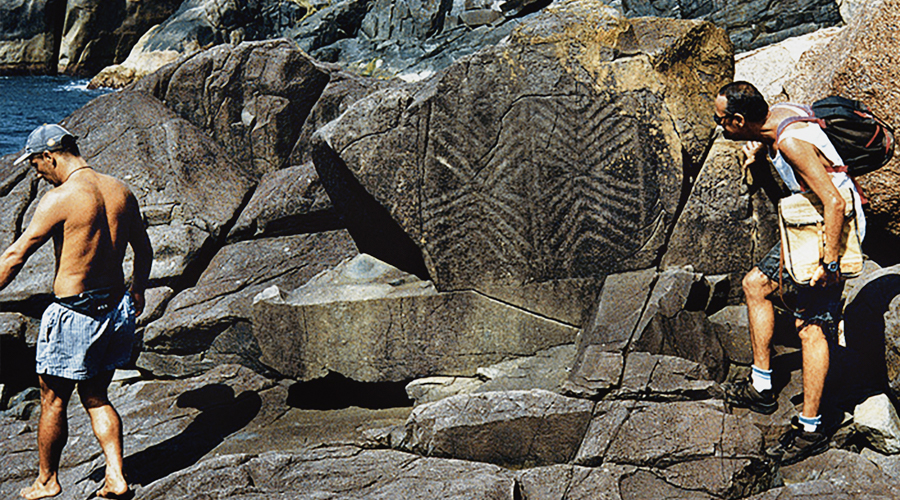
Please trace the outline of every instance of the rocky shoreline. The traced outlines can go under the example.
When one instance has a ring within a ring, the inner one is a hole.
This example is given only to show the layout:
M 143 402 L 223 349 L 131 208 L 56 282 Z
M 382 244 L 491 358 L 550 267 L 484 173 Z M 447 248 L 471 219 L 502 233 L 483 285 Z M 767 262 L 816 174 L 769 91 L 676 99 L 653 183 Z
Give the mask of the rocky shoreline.
M 118 92 L 98 98 L 66 119 L 92 166 L 127 181 L 138 198 L 156 252 L 133 370 L 119 372 L 110 393 L 125 425 L 126 467 L 138 498 L 299 498 L 696 499 L 900 498 L 900 422 L 893 404 L 900 390 L 900 266 L 896 257 L 898 160 L 860 180 L 871 201 L 867 271 L 846 285 L 845 344 L 834 347 L 828 389 L 833 449 L 795 465 L 778 468 L 762 452 L 786 428 L 800 401 L 799 353 L 786 316 L 778 325 L 779 412 L 765 417 L 723 405 L 720 382 L 745 375 L 751 358 L 740 278 L 777 240 L 772 201 L 781 190 L 773 178 L 752 178 L 740 169 L 740 145 L 717 137 L 710 115 L 716 89 L 731 79 L 749 79 L 772 100 L 806 100 L 837 92 L 864 99 L 881 117 L 897 116 L 896 24 L 900 5 L 894 0 L 860 4 L 850 23 L 734 56 L 737 32 L 703 20 L 631 17 L 593 0 L 541 5 L 511 5 L 488 24 L 504 35 L 418 81 L 360 76 L 347 59 L 324 63 L 313 48 L 285 39 L 240 42 L 236 35 L 166 65 Z M 38 319 L 50 293 L 53 252 L 44 247 L 0 297 L 0 429 L 4 461 L 0 497 L 12 497 L 37 474 L 37 404 L 33 361 Z M 61 475 L 65 498 L 85 498 L 101 486 L 103 461 L 83 411 L 73 400 Z M 0 246 L 8 246 L 28 222 L 37 199 L 47 190 L 10 156 L 0 159 Z M 356 19 L 371 38 L 392 26 L 338 4 L 317 8 L 319 41 L 328 39 L 324 19 Z M 433 40 L 461 21 L 474 33 L 478 8 L 441 5 L 445 31 L 404 24 L 409 36 Z M 210 12 L 188 1 L 169 21 Z M 405 72 L 385 58 L 383 76 Z

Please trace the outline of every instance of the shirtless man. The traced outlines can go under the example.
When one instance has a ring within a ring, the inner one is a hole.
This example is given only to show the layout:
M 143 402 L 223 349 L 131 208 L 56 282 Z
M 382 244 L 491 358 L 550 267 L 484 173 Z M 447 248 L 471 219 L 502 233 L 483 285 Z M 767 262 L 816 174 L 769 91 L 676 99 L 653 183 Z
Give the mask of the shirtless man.
M 80 155 L 74 136 L 59 125 L 41 125 L 29 135 L 23 155 L 15 164 L 28 160 L 38 176 L 55 186 L 41 198 L 28 228 L 0 257 L 0 289 L 8 285 L 32 254 L 49 239 L 54 239 L 56 270 L 53 288 L 56 299 L 43 314 L 37 348 L 37 369 L 41 390 L 41 413 L 38 430 L 39 474 L 32 486 L 23 489 L 20 493 L 26 500 L 53 497 L 62 491 L 57 477 L 62 450 L 67 440 L 67 405 L 75 385 L 106 459 L 105 483 L 96 495 L 106 498 L 119 498 L 130 493 L 123 471 L 122 421 L 107 397 L 107 389 L 115 369 L 123 366 L 130 361 L 135 319 L 143 310 L 145 289 L 152 259 L 152 250 L 135 197 L 122 182 L 93 170 Z M 130 293 L 126 293 L 122 264 L 128 244 L 134 251 L 134 271 Z

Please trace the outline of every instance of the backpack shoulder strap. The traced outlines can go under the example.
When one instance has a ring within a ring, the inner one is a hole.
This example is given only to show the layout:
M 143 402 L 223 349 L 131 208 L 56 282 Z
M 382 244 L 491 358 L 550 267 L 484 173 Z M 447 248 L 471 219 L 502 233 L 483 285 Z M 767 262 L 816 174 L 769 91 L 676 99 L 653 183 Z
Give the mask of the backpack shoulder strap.
M 771 108 L 783 107 L 792 108 L 805 114 L 805 116 L 799 115 L 790 117 L 782 121 L 779 125 L 776 131 L 776 145 L 780 141 L 781 135 L 784 129 L 793 123 L 802 122 L 815 122 L 824 127 L 824 121 L 815 117 L 812 107 L 806 105 L 787 102 L 783 102 L 772 105 Z
M 813 116 L 794 116 L 786 119 L 781 122 L 778 127 L 776 131 L 776 144 L 780 143 L 780 140 L 783 130 L 790 125 L 799 122 L 815 122 L 821 126 L 823 125 L 822 120 Z

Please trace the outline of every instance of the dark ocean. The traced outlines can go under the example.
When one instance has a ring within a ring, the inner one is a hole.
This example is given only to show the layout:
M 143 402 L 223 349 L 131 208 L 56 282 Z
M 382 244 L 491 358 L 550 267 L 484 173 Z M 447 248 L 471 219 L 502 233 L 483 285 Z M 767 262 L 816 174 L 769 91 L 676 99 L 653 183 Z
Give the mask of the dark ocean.
M 22 149 L 29 133 L 38 126 L 44 123 L 57 123 L 94 98 L 109 92 L 111 90 L 87 90 L 88 80 L 61 76 L 14 76 L 6 77 L 0 76 L 0 156 L 18 152 Z

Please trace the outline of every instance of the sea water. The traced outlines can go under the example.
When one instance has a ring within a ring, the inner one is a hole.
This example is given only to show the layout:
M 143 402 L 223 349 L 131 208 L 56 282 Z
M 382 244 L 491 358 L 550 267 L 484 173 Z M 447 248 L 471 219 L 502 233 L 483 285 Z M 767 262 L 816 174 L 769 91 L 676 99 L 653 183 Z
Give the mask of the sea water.
M 94 98 L 109 92 L 109 89 L 87 90 L 88 80 L 62 76 L 0 76 L 0 156 L 18 152 L 22 149 L 29 133 L 38 126 L 45 123 L 58 123 Z

